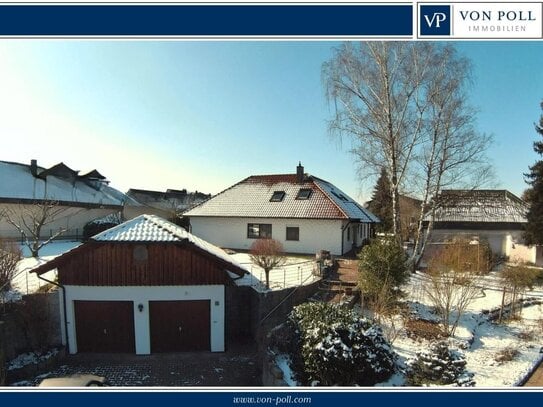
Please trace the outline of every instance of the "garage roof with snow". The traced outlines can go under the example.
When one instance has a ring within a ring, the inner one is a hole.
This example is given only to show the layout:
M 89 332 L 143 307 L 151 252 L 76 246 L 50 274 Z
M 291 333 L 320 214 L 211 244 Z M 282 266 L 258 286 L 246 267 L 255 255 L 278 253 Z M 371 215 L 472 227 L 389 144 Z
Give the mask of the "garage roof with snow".
M 229 270 L 241 276 L 249 271 L 242 265 L 220 248 L 191 234 L 182 228 L 157 216 L 144 214 L 98 234 L 92 237 L 89 242 L 75 248 L 32 270 L 34 272 L 41 274 L 56 267 L 75 255 L 85 250 L 89 247 L 105 243 L 168 243 L 189 244 L 206 253 L 219 261 L 226 266 Z

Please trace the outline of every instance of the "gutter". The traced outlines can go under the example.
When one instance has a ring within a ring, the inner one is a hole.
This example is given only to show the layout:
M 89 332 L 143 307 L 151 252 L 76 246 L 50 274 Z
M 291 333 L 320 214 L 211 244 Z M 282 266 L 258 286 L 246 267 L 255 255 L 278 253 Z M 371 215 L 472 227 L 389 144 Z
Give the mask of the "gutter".
M 37 274 L 37 277 L 41 280 L 58 287 L 62 289 L 63 306 L 64 318 L 65 339 L 66 343 L 66 349 L 69 354 L 69 348 L 68 329 L 67 316 L 66 293 L 65 288 L 64 286 L 53 281 L 48 280 L 44 278 L 39 274 Z

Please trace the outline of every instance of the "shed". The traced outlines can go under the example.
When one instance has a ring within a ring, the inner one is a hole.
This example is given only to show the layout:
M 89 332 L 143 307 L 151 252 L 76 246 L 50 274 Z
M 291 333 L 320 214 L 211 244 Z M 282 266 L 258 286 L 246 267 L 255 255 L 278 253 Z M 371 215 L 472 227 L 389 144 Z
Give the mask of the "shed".
M 58 284 L 64 291 L 64 301 L 62 313 L 65 319 L 65 335 L 70 353 L 87 352 L 124 352 L 140 354 L 202 350 L 216 352 L 225 351 L 225 286 L 232 284 L 232 276 L 243 276 L 247 271 L 223 250 L 189 233 L 182 228 L 154 215 L 142 215 L 95 236 L 88 242 L 32 270 L 39 275 L 56 268 L 58 272 Z

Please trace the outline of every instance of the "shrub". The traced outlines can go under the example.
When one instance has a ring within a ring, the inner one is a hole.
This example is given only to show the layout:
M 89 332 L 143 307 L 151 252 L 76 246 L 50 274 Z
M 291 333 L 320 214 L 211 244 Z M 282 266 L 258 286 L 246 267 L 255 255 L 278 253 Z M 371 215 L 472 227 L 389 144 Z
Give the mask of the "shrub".
M 535 339 L 537 334 L 536 335 L 535 329 L 528 329 L 518 333 L 517 336 L 520 340 L 525 341 L 532 341 Z
M 450 385 L 466 387 L 475 385 L 472 373 L 465 371 L 466 363 L 465 358 L 462 353 L 449 349 L 446 341 L 440 341 L 432 344 L 428 351 L 417 352 L 417 357 L 407 363 L 408 367 L 407 380 L 408 384 L 412 386 L 435 385 Z
M 22 256 L 21 250 L 16 243 L 1 239 L 0 240 L 0 292 L 7 291 L 11 288 L 11 282 L 17 270 L 17 265 Z
M 327 386 L 338 385 L 359 385 L 370 386 L 387 379 L 394 371 L 395 354 L 384 337 L 379 326 L 366 319 L 362 318 L 350 309 L 336 304 L 318 303 L 305 303 L 294 308 L 290 316 L 290 321 L 296 328 L 300 336 L 300 352 L 307 381 Z
M 83 241 L 87 241 L 93 236 L 109 229 L 118 225 L 122 223 L 121 214 L 111 214 L 103 218 L 96 219 L 85 224 L 83 231 Z
M 401 295 L 400 287 L 406 282 L 409 276 L 406 263 L 406 255 L 404 251 L 393 238 L 385 238 L 375 240 L 361 250 L 359 257 L 359 285 L 362 293 L 368 301 L 370 306 L 377 315 L 386 315 L 394 305 L 396 301 Z
M 508 362 L 513 360 L 520 355 L 520 352 L 515 348 L 511 346 L 507 346 L 507 347 L 502 349 L 498 351 L 495 357 L 496 362 L 503 363 Z
M 27 351 L 41 352 L 49 347 L 55 334 L 55 330 L 54 323 L 49 312 L 47 311 L 48 303 L 46 294 L 31 294 L 23 297 L 23 301 L 20 301 L 14 311 L 17 323 L 23 334 L 28 347 Z
M 422 339 L 431 340 L 438 340 L 446 337 L 446 333 L 441 328 L 437 322 L 419 319 L 408 319 L 405 323 L 405 328 L 407 336 L 413 339 L 418 340 Z

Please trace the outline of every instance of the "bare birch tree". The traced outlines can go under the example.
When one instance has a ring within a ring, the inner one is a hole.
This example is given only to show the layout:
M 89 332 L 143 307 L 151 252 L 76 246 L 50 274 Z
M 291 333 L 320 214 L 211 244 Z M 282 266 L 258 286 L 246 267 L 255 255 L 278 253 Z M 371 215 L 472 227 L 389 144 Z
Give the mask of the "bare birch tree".
M 397 42 L 368 42 L 359 44 L 347 43 L 335 49 L 333 58 L 323 65 L 323 81 L 325 86 L 327 99 L 335 107 L 335 116 L 329 123 L 329 130 L 332 135 L 349 136 L 353 142 L 353 152 L 362 171 L 371 174 L 378 174 L 384 167 L 389 177 L 392 200 L 392 228 L 394 235 L 400 236 L 399 191 L 416 147 L 421 141 L 423 126 L 422 92 L 432 61 L 434 47 L 431 43 Z
M 434 204 L 441 188 L 465 182 L 475 174 L 488 173 L 488 165 L 483 154 L 491 139 L 475 130 L 475 111 L 466 101 L 466 87 L 470 77 L 470 65 L 468 60 L 459 56 L 452 45 L 442 45 L 435 43 L 391 42 L 369 42 L 357 44 L 347 43 L 336 49 L 332 58 L 323 65 L 323 79 L 328 101 L 334 106 L 335 116 L 329 123 L 329 130 L 332 135 L 349 137 L 353 143 L 352 150 L 362 172 L 372 175 L 377 174 L 384 168 L 389 177 L 392 200 L 393 234 L 400 236 L 400 217 L 399 194 L 407 183 L 410 187 L 416 185 L 422 201 L 416 236 L 416 253 L 420 251 L 422 221 L 426 210 Z
M 477 131 L 475 127 L 476 115 L 475 109 L 467 103 L 466 88 L 470 81 L 471 69 L 469 61 L 459 56 L 451 45 L 442 47 L 439 58 L 432 66 L 425 85 L 425 102 L 424 139 L 414 161 L 416 177 L 414 181 L 419 180 L 419 192 L 422 200 L 416 233 L 412 261 L 413 263 L 424 251 L 422 231 L 425 214 L 431 214 L 427 229 L 427 234 L 432 230 L 436 210 L 440 204 L 439 194 L 442 189 L 461 186 L 469 188 L 475 188 L 492 179 L 491 167 L 485 154 L 492 137 Z
M 60 228 L 52 232 L 46 239 L 42 240 L 43 235 L 42 230 L 48 225 L 58 220 L 61 216 L 68 208 L 60 206 L 57 201 L 49 200 L 37 201 L 31 205 L 21 205 L 16 209 L 5 209 L 3 216 L 7 222 L 20 232 L 23 240 L 23 244 L 30 250 L 32 257 L 38 257 L 40 249 L 55 239 L 67 230 L 64 228 Z

